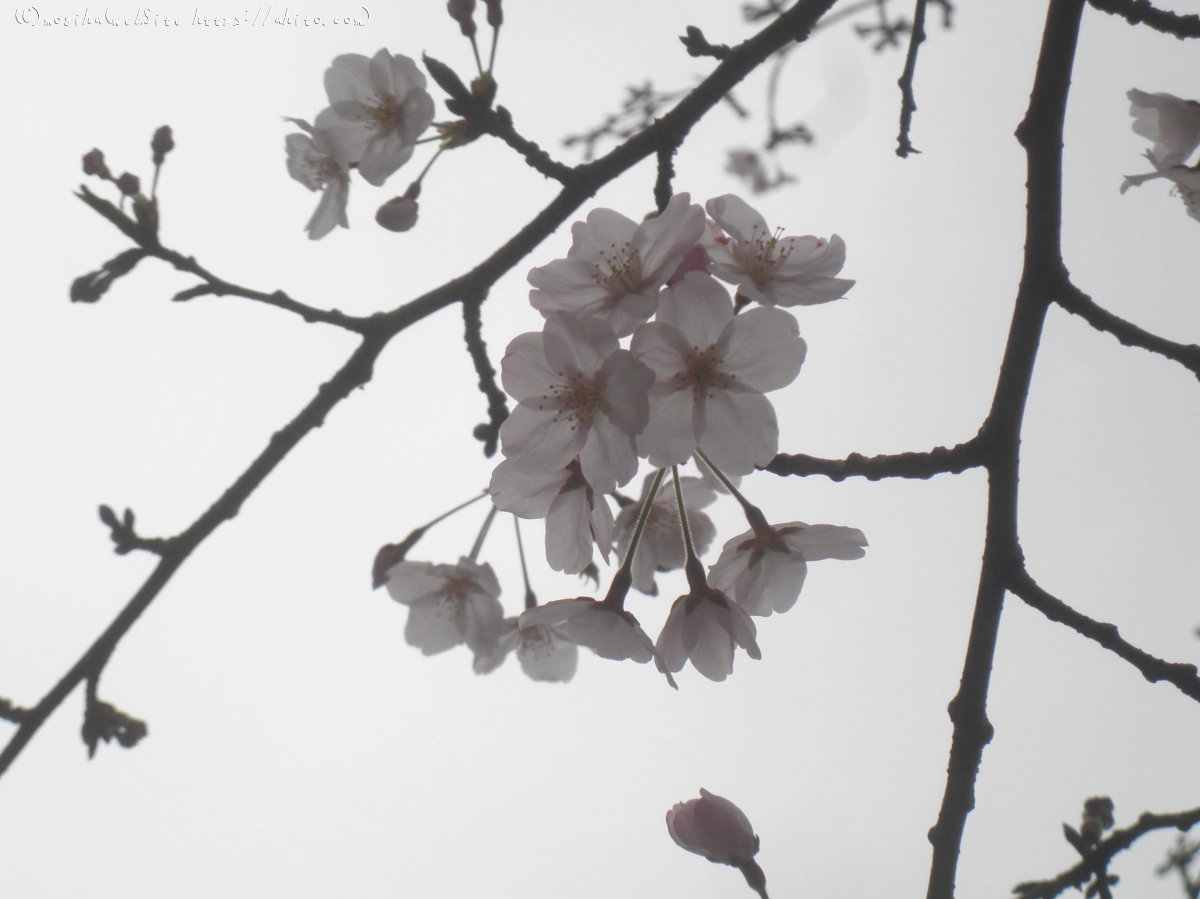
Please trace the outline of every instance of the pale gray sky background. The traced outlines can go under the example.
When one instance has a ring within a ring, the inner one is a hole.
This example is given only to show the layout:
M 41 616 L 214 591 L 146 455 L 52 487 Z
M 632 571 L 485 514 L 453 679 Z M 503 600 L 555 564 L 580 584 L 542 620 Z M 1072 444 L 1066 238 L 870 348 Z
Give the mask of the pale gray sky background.
M 403 643 L 405 610 L 368 586 L 374 551 L 483 487 L 492 469 L 469 434 L 485 408 L 451 308 L 400 336 L 382 356 L 372 383 L 340 406 L 183 568 L 118 650 L 101 683 L 102 697 L 149 723 L 150 736 L 133 751 L 103 745 L 90 763 L 80 740 L 82 693 L 67 700 L 0 782 L 0 892 L 13 897 L 587 897 L 748 897 L 741 875 L 675 848 L 662 823 L 666 809 L 704 787 L 738 802 L 756 827 L 772 897 L 922 896 L 951 734 L 945 707 L 957 687 L 981 554 L 985 482 L 980 472 L 916 483 L 749 478 L 744 489 L 772 518 L 860 526 L 872 544 L 863 561 L 815 563 L 796 609 L 760 623 L 761 663 L 739 654 L 732 678 L 715 685 L 686 668 L 677 694 L 649 667 L 583 656 L 571 685 L 533 684 L 512 660 L 490 677 L 474 676 L 465 648 L 428 659 Z M 6 113 L 5 326 L 0 329 L 0 376 L 5 422 L 0 588 L 0 695 L 31 705 L 76 660 L 152 568 L 148 556 L 114 557 L 96 505 L 132 506 L 145 534 L 174 534 L 204 510 L 351 351 L 352 337 L 237 298 L 168 299 L 193 281 L 149 260 L 93 307 L 68 303 L 69 283 L 125 248 L 125 238 L 71 196 L 84 152 L 100 146 L 113 169 L 150 177 L 149 136 L 169 122 L 177 140 L 159 183 L 163 241 L 233 282 L 360 314 L 394 306 L 471 267 L 551 199 L 555 187 L 489 138 L 440 160 L 426 181 L 419 227 L 404 236 L 381 231 L 371 219 L 433 152 L 426 147 L 381 190 L 354 182 L 349 229 L 312 244 L 301 230 L 317 201 L 284 170 L 285 115 L 312 118 L 325 104 L 321 74 L 337 53 L 429 53 L 468 73 L 471 53 L 438 1 L 371 6 L 367 26 L 202 26 L 192 16 L 254 16 L 235 2 L 149 7 L 180 27 L 0 25 Z M 901 53 L 874 54 L 843 25 L 796 50 L 783 80 L 781 120 L 809 122 L 819 142 L 784 154 L 802 182 L 751 202 L 791 233 L 841 234 L 848 246 L 849 299 L 797 312 L 810 354 L 798 381 L 775 397 L 783 450 L 826 456 L 925 449 L 970 438 L 988 409 L 1019 275 L 1023 237 L 1025 158 L 1012 133 L 1025 111 L 1045 4 L 961 2 L 951 33 L 933 23 L 918 67 L 913 159 L 894 156 Z M 1048 589 L 1160 657 L 1196 663 L 1200 386 L 1182 369 L 1050 310 L 1025 427 L 1021 529 L 1031 571 Z M 1121 826 L 1144 810 L 1173 811 L 1200 804 L 1200 708 L 1167 685 L 1151 685 L 1114 656 L 1011 600 L 1001 630 L 989 711 L 997 732 L 986 752 L 959 873 L 961 897 L 1005 897 L 1016 881 L 1051 876 L 1076 860 L 1060 831 L 1090 795 L 1110 794 Z M 1161 181 L 1119 196 L 1122 175 L 1146 170 L 1124 93 L 1131 87 L 1200 99 L 1198 48 L 1087 10 L 1067 121 L 1064 248 L 1076 284 L 1114 312 L 1183 343 L 1200 337 L 1200 229 Z M 543 2 L 508 3 L 495 75 L 519 130 L 571 163 L 558 139 L 597 122 L 635 81 L 686 87 L 713 66 L 686 56 L 676 38 L 689 23 L 730 44 L 749 34 L 736 2 Z M 737 91 L 756 116 L 745 124 L 721 107 L 696 128 L 678 158 L 676 187 L 699 201 L 742 188 L 724 169 L 724 150 L 761 140 L 765 71 Z M 570 245 L 565 226 L 495 287 L 483 316 L 494 362 L 513 335 L 540 327 L 523 276 Z M 1172 837 L 1159 834 L 1116 861 L 1125 899 L 1168 899 L 1180 891 L 1152 874 Z M 448 562 L 467 551 L 483 513 L 473 510 L 432 532 L 412 556 Z M 653 166 L 644 163 L 595 199 L 636 219 L 652 206 Z M 511 523 L 501 519 L 482 556 L 499 570 L 509 611 L 521 608 Z M 664 576 L 662 598 L 633 597 L 630 607 L 655 635 L 682 580 Z M 536 561 L 531 576 L 543 600 L 586 592 Z M 360 8 L 327 0 L 287 9 L 329 20 Z M 715 511 L 723 540 L 745 528 L 728 498 Z M 83 15 L 84 5 L 45 4 L 40 16 Z

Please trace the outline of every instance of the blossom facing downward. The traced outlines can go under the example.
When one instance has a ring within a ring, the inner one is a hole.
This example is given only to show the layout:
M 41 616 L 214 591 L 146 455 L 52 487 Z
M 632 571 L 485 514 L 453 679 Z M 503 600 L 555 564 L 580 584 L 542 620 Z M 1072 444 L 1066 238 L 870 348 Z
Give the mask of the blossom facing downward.
M 617 661 L 629 659 L 643 665 L 657 656 L 654 644 L 631 613 L 588 597 L 552 601 L 523 612 L 519 619 L 520 627 L 526 628 L 536 625 L 544 625 L 555 629 L 573 643 L 592 649 L 600 657 Z M 670 672 L 664 672 L 671 687 L 677 687 Z
M 557 311 L 596 316 L 607 322 L 618 337 L 628 336 L 656 312 L 658 292 L 703 233 L 705 226 L 703 209 L 691 203 L 688 193 L 675 194 L 663 212 L 639 224 L 612 210 L 598 207 L 590 212 L 585 222 L 575 222 L 572 227 L 573 242 L 566 258 L 532 269 L 527 277 L 533 288 L 529 293 L 530 304 L 544 315 Z
M 657 595 L 655 572 L 683 568 L 686 557 L 677 501 L 673 490 L 660 488 L 650 508 L 642 535 L 635 554 L 631 571 L 633 586 L 644 594 Z M 710 517 L 701 510 L 715 502 L 718 495 L 710 484 L 701 478 L 683 477 L 680 482 L 694 548 L 702 556 L 708 549 L 716 535 L 716 528 Z M 639 516 L 655 476 L 651 474 L 644 479 L 640 500 L 624 508 L 617 516 L 613 533 L 617 544 L 618 555 L 623 558 L 628 549 Z
M 794 317 L 780 309 L 757 307 L 735 317 L 729 293 L 709 275 L 689 271 L 680 284 L 663 292 L 656 320 L 639 328 L 630 343 L 633 355 L 652 369 L 658 378 L 650 391 L 650 421 L 637 440 L 638 452 L 659 468 L 686 462 L 698 447 L 727 475 L 744 475 L 768 463 L 778 450 L 778 426 L 774 409 L 763 394 L 789 385 L 798 374 L 807 350 Z
M 709 214 L 728 235 L 711 237 L 706 247 L 713 262 L 710 272 L 720 279 L 736 286 L 739 293 L 748 299 L 769 306 L 793 306 L 825 303 L 843 297 L 856 281 L 834 277 L 844 266 L 846 253 L 845 242 L 836 234 L 827 240 L 813 236 L 783 237 L 780 230 L 769 229 L 763 216 L 738 197 L 731 194 L 709 200 L 705 207 Z
M 678 845 L 686 850 L 703 856 L 712 862 L 729 865 L 741 869 L 751 887 L 766 899 L 765 876 L 753 858 L 759 850 L 760 841 L 746 815 L 731 801 L 701 788 L 699 798 L 675 804 L 666 814 L 666 823 L 669 834 Z
M 772 526 L 782 542 L 782 548 L 772 540 L 760 539 L 752 529 L 727 541 L 717 562 L 710 570 L 708 578 L 711 585 L 732 597 L 751 615 L 769 617 L 773 612 L 784 613 L 794 606 L 803 587 L 808 562 L 829 559 L 853 560 L 863 557 L 868 544 L 863 532 L 855 528 L 823 524 L 809 525 L 800 521 Z
M 761 653 L 756 641 L 756 628 L 747 611 L 719 590 L 698 585 L 674 602 L 656 644 L 661 667 L 672 672 L 679 672 L 689 660 L 702 675 L 713 681 L 723 681 L 732 673 L 735 648 L 740 645 L 752 659 L 761 660 Z
M 548 317 L 543 332 L 521 334 L 510 343 L 502 360 L 502 384 L 518 403 L 500 429 L 503 454 L 517 466 L 528 471 L 559 472 L 578 457 L 583 478 L 596 491 L 607 494 L 636 475 L 638 458 L 633 438 L 643 430 L 649 418 L 648 391 L 655 374 L 620 346 L 616 336 L 603 320 L 555 312 Z
M 405 630 L 406 641 L 428 655 L 437 654 L 464 643 L 478 656 L 493 653 L 504 614 L 499 600 L 500 586 L 492 569 L 487 563 L 480 565 L 464 557 L 456 565 L 403 561 L 388 570 L 387 589 L 394 600 L 409 607 L 409 616 Z
M 1147 93 L 1133 88 L 1127 95 L 1131 102 L 1130 115 L 1134 117 L 1132 128 L 1135 133 L 1155 143 L 1151 150 L 1158 165 L 1167 168 L 1185 163 L 1188 158 L 1200 143 L 1200 102 L 1180 99 L 1168 93 Z
M 349 170 L 346 164 L 334 158 L 323 134 L 301 120 L 291 120 L 308 130 L 309 134 L 295 133 L 285 137 L 288 173 L 311 191 L 322 190 L 322 195 L 317 207 L 305 228 L 313 240 L 322 238 L 338 225 L 348 228 L 347 209 L 349 186 Z
M 578 660 L 578 648 L 559 628 L 537 623 L 522 628 L 517 618 L 509 617 L 501 623 L 494 648 L 491 652 L 475 656 L 474 669 L 479 674 L 489 673 L 501 665 L 509 653 L 515 650 L 524 673 L 535 681 L 565 683 L 570 681 L 576 672 Z
M 331 152 L 342 162 L 357 164 L 360 174 L 370 184 L 379 186 L 412 156 L 415 143 L 432 121 L 435 111 L 433 99 L 425 89 L 426 79 L 413 60 L 403 55 L 393 55 L 384 47 L 371 58 L 358 54 L 347 54 L 336 57 L 325 75 L 325 85 L 330 105 L 317 116 L 315 129 L 325 132 Z

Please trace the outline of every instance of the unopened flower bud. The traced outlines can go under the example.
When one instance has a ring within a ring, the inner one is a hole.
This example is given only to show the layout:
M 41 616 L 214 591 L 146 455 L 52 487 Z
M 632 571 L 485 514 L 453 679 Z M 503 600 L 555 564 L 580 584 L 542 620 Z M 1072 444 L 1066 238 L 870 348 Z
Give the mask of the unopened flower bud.
M 155 165 L 161 165 L 165 159 L 165 155 L 172 150 L 175 146 L 170 126 L 164 125 L 157 129 L 152 139 L 151 146 L 153 153 L 153 161 Z
M 416 223 L 418 216 L 418 203 L 407 196 L 398 196 L 385 203 L 377 210 L 376 217 L 377 223 L 386 229 L 395 232 L 405 232 L 411 229 Z
M 701 798 L 676 804 L 666 815 L 667 827 L 670 835 L 678 845 L 711 861 L 739 868 L 743 873 L 749 885 L 766 899 L 765 877 L 761 869 L 753 859 L 759 848 L 759 840 L 745 814 L 731 801 L 701 789 Z
M 103 153 L 98 149 L 94 149 L 83 156 L 83 170 L 86 175 L 93 176 L 97 176 L 106 179 L 111 179 L 111 173 L 105 162 Z
M 503 18 L 501 7 L 501 0 L 484 0 L 487 8 L 487 22 L 491 27 L 496 28 L 502 24 Z
M 403 195 L 404 197 L 414 201 L 417 200 L 421 192 L 421 181 L 413 181 L 408 187 Z
M 126 172 L 116 180 L 116 184 L 123 194 L 127 196 L 134 196 L 139 192 L 140 186 L 140 182 L 137 176 L 130 173 Z
M 477 32 L 473 17 L 475 6 L 475 0 L 449 0 L 447 7 L 449 15 L 459 23 L 462 34 L 467 37 L 471 37 Z
M 496 82 L 492 77 L 490 73 L 485 73 L 472 80 L 471 85 L 471 95 L 481 101 L 485 107 L 490 107 L 495 96 L 497 88 Z

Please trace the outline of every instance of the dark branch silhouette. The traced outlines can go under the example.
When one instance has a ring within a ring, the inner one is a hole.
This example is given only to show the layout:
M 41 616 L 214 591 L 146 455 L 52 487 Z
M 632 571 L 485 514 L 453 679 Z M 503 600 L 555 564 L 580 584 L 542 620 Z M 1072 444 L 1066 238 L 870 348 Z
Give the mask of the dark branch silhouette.
M 863 477 L 869 480 L 892 478 L 928 479 L 938 474 L 949 473 L 956 474 L 983 465 L 983 441 L 978 437 L 952 448 L 937 447 L 927 452 L 915 452 L 867 457 L 854 452 L 842 460 L 823 459 L 802 454 L 778 454 L 763 470 L 782 476 L 793 475 L 800 476 L 823 475 L 837 482 L 850 477 Z
M 1200 37 L 1200 15 L 1181 15 L 1155 8 L 1148 0 L 1088 0 L 1093 7 L 1106 13 L 1123 16 L 1131 25 L 1145 24 L 1154 29 L 1183 39 Z
M 911 153 L 919 153 L 911 143 L 909 135 L 913 113 L 917 110 L 913 87 L 919 48 L 926 37 L 924 26 L 927 0 L 916 0 L 912 27 L 904 70 L 898 82 L 902 95 L 900 126 L 896 154 L 904 159 Z

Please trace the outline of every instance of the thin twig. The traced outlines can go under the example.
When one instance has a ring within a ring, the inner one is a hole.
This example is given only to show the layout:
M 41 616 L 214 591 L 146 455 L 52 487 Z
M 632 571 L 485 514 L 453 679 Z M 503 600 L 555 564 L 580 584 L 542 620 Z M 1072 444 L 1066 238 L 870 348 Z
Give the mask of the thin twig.
M 513 125 L 511 114 L 504 106 L 498 106 L 495 111 L 481 117 L 480 123 L 485 133 L 498 137 L 524 157 L 528 164 L 542 174 L 563 184 L 567 184 L 575 173 L 574 169 L 551 158 L 549 154 L 535 143 L 526 139 L 517 133 Z
M 677 149 L 674 145 L 658 149 L 657 155 L 657 173 L 654 191 L 656 204 L 660 213 L 666 209 L 673 195 L 672 182 L 675 172 L 673 164 L 673 157 Z
M 488 357 L 486 344 L 482 337 L 481 307 L 484 297 L 462 301 L 466 345 L 479 378 L 478 387 L 488 400 L 489 421 L 478 426 L 475 431 L 475 437 L 484 443 L 484 455 L 489 458 L 495 454 L 498 445 L 500 428 L 508 416 L 507 396 L 496 382 L 496 373 Z
M 1065 625 L 1114 653 L 1137 668 L 1149 682 L 1167 681 L 1189 697 L 1200 702 L 1200 679 L 1195 664 L 1171 663 L 1151 655 L 1122 639 L 1115 625 L 1094 620 L 1047 592 L 1021 567 L 1010 574 L 1008 589 L 1031 607 L 1038 610 L 1051 620 Z
M 979 436 L 949 449 L 939 446 L 928 452 L 913 452 L 867 457 L 854 452 L 841 460 L 824 459 L 802 454 L 778 454 L 763 470 L 782 476 L 793 475 L 800 476 L 823 475 L 837 482 L 850 477 L 864 477 L 872 481 L 888 478 L 928 479 L 938 474 L 949 473 L 956 474 L 983 465 L 984 440 Z
M 1088 0 L 1093 7 L 1103 12 L 1123 16 L 1131 25 L 1144 24 L 1158 31 L 1176 36 L 1181 39 L 1200 37 L 1200 14 L 1181 15 L 1171 12 L 1157 9 L 1147 0 Z
M 913 21 L 904 69 L 898 82 L 902 95 L 902 101 L 898 142 L 896 154 L 904 159 L 911 153 L 920 153 L 911 144 L 909 135 L 912 117 L 917 108 L 913 88 L 919 47 L 926 37 L 924 26 L 927 0 L 916 0 Z

